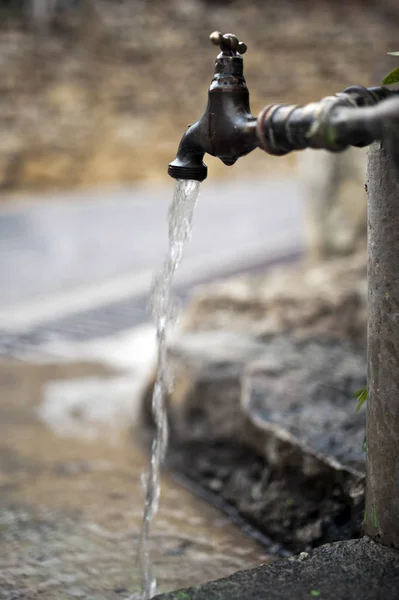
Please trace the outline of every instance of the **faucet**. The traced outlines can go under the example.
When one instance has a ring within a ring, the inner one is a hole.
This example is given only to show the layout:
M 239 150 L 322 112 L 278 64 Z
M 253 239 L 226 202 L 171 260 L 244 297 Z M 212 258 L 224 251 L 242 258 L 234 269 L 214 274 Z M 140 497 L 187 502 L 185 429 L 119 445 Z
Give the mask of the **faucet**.
M 169 175 L 177 179 L 195 179 L 202 182 L 207 176 L 207 168 L 203 161 L 204 153 L 219 157 L 225 165 L 232 166 L 239 157 L 246 155 L 258 146 L 255 129 L 256 120 L 250 112 L 249 99 L 249 93 L 243 73 L 243 56 L 248 47 L 233 34 L 227 34 L 223 35 L 219 32 L 213 32 L 210 37 L 212 43 L 219 46 L 221 51 L 216 57 L 214 75 L 208 91 L 208 102 L 205 112 L 199 121 L 189 126 L 180 143 L 176 158 L 169 166 L 168 171 Z
M 243 73 L 243 55 L 248 47 L 233 34 L 216 32 L 210 35 L 210 40 L 222 50 L 216 58 L 214 73 L 208 92 L 208 104 L 202 117 L 187 129 L 180 142 L 175 160 L 169 164 L 168 174 L 175 179 L 191 179 L 202 181 L 207 178 L 207 167 L 203 162 L 205 153 L 218 157 L 226 166 L 231 166 L 241 157 L 258 148 L 273 156 L 281 156 L 293 151 L 307 148 L 324 149 L 334 152 L 342 151 L 351 146 L 362 147 L 384 137 L 388 123 L 395 135 L 399 136 L 399 90 L 391 90 L 385 87 L 366 88 L 361 86 L 352 86 L 337 94 L 306 105 L 271 104 L 265 107 L 256 118 L 250 112 L 249 93 Z

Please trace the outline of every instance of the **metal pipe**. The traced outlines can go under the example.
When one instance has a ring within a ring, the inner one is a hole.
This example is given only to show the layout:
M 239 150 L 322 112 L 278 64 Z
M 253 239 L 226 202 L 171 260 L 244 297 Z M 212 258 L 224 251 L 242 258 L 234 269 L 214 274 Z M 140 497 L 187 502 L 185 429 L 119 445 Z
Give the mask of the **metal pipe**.
M 390 150 L 390 144 L 376 142 L 370 149 L 368 172 L 368 370 L 366 492 L 365 530 L 368 535 L 384 545 L 399 549 L 399 262 L 399 181 L 397 164 Z
M 323 99 L 319 102 L 301 106 L 295 105 L 275 104 L 267 106 L 261 111 L 257 120 L 257 133 L 260 147 L 269 154 L 280 156 L 296 150 L 302 150 L 306 148 L 323 149 L 335 152 L 344 150 L 350 146 L 365 146 L 382 137 L 386 124 L 399 120 L 399 99 L 398 92 L 382 88 L 366 88 L 356 87 Z

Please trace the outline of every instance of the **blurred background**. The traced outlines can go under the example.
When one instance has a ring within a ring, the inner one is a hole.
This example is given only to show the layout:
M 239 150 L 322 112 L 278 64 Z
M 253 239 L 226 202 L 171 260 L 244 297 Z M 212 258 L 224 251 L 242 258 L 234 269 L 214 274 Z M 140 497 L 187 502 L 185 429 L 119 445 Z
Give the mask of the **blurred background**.
M 154 369 L 155 339 L 147 308 L 152 278 L 162 262 L 167 242 L 167 209 L 175 186 L 165 173 L 186 127 L 203 114 L 216 53 L 208 38 L 211 31 L 233 32 L 249 46 L 243 62 L 254 115 L 271 102 L 306 103 L 345 89 L 348 85 L 376 85 L 396 64 L 387 52 L 397 50 L 398 4 L 393 0 L 246 0 L 0 0 L 0 567 L 0 598 L 41 588 L 44 598 L 53 598 L 62 583 L 70 597 L 124 598 L 131 587 L 130 573 L 141 515 L 140 475 L 147 463 L 132 447 L 130 429 L 142 390 Z M 264 274 L 271 265 L 291 263 L 315 264 L 322 260 L 364 252 L 366 223 L 365 152 L 357 150 L 335 156 L 313 151 L 281 158 L 270 157 L 257 150 L 230 168 L 206 155 L 209 172 L 196 210 L 192 240 L 176 278 L 175 293 L 184 304 L 196 285 L 239 274 Z M 219 514 L 167 483 L 159 537 L 155 543 L 165 590 L 257 564 L 262 554 L 253 541 L 241 538 Z M 187 538 L 201 525 L 202 537 L 191 540 L 192 555 L 183 554 L 181 520 L 187 521 Z M 206 546 L 207 532 L 216 532 L 212 548 Z M 228 553 L 225 548 L 240 547 L 242 552 Z M 176 510 L 176 498 L 180 498 L 184 509 Z
M 252 112 L 256 115 L 265 104 L 273 102 L 306 102 L 343 89 L 350 84 L 370 85 L 379 83 L 381 76 L 392 63 L 385 53 L 395 47 L 398 11 L 394 0 L 352 0 L 345 2 L 298 0 L 237 2 L 210 0 L 136 0 L 126 1 L 88 0 L 1 0 L 1 53 L 1 110 L 0 183 L 3 194 L 23 190 L 66 189 L 136 181 L 164 182 L 165 166 L 174 155 L 177 142 L 188 123 L 200 115 L 206 102 L 206 92 L 212 73 L 215 52 L 208 39 L 212 30 L 233 31 L 248 44 L 249 50 L 245 58 L 245 74 L 251 94 Z M 255 152 L 229 172 L 219 163 L 210 161 L 211 175 L 235 176 L 239 173 L 280 169 L 290 163 L 289 159 L 268 159 Z

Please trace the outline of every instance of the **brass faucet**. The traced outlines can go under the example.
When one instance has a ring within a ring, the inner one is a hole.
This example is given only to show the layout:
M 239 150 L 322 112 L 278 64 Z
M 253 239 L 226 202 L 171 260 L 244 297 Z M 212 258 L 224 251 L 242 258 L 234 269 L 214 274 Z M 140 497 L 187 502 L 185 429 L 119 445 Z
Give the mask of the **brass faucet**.
M 267 105 L 256 119 L 250 112 L 249 93 L 243 73 L 243 55 L 248 47 L 232 33 L 224 34 L 215 31 L 210 37 L 212 43 L 220 47 L 221 52 L 216 56 L 214 75 L 208 91 L 208 104 L 202 117 L 187 129 L 181 140 L 175 160 L 169 164 L 168 174 L 175 179 L 191 179 L 202 181 L 207 177 L 207 166 L 202 162 L 205 153 L 218 157 L 227 166 L 233 165 L 237 159 L 258 147 L 269 154 L 280 156 L 295 150 L 310 148 L 323 148 L 334 152 L 344 150 L 349 146 L 365 147 L 386 134 L 387 122 L 399 139 L 399 91 L 381 87 L 368 88 L 353 86 L 338 94 L 304 106 L 280 104 Z

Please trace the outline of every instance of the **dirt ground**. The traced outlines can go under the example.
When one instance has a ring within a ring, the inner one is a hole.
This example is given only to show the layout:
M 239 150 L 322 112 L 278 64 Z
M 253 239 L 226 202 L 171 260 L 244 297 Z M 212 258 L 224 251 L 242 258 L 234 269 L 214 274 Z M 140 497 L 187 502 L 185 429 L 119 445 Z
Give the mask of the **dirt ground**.
M 124 182 L 163 180 L 168 162 L 174 158 L 178 142 L 188 123 L 200 117 L 206 105 L 206 92 L 212 75 L 215 50 L 208 38 L 212 30 L 232 31 L 249 45 L 245 60 L 245 72 L 251 96 L 253 114 L 257 114 L 264 105 L 276 101 L 295 103 L 311 101 L 342 90 L 350 84 L 378 85 L 383 75 L 397 64 L 385 53 L 397 49 L 397 31 L 399 11 L 391 1 L 284 0 L 265 2 L 258 0 L 220 2 L 208 0 L 123 0 L 117 3 L 106 0 L 85 0 L 72 9 L 56 17 L 47 29 L 36 31 L 19 15 L 4 13 L 0 25 L 0 185 L 4 196 L 11 191 L 68 188 Z M 229 170 L 218 161 L 209 158 L 210 176 L 238 176 L 242 173 L 290 169 L 293 158 L 270 158 L 257 151 Z

